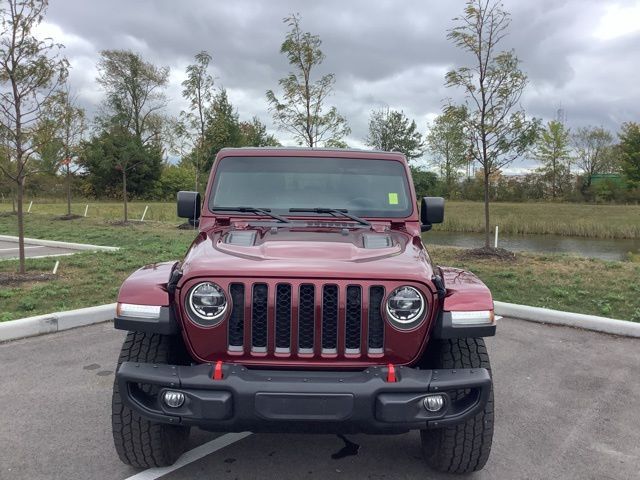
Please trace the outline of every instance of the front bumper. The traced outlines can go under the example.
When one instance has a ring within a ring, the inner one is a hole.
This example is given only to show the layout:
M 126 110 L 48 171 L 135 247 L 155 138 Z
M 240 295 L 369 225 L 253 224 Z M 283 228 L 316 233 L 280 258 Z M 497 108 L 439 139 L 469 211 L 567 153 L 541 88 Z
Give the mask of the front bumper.
M 214 366 L 207 364 L 191 366 L 160 365 L 124 362 L 116 373 L 121 397 L 126 404 L 141 415 L 155 421 L 172 424 L 193 425 L 216 431 L 288 432 L 293 431 L 337 433 L 389 433 L 445 426 L 463 422 L 483 409 L 489 397 L 492 379 L 486 369 L 424 370 L 401 367 L 395 369 L 395 382 L 388 381 L 388 367 L 370 367 L 363 371 L 340 371 L 254 370 L 235 364 L 221 364 L 222 379 L 214 379 Z M 161 399 L 166 390 L 182 392 L 187 399 L 179 408 L 168 407 Z M 444 406 L 437 412 L 429 412 L 423 405 L 424 397 L 430 394 L 443 394 Z M 463 389 L 466 395 L 450 395 Z

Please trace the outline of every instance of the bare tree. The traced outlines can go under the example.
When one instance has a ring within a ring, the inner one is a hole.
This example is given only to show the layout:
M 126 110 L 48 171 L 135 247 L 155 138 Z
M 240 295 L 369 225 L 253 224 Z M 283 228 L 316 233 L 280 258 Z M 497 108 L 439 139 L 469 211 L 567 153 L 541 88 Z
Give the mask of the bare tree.
M 290 28 L 279 51 L 286 56 L 294 71 L 278 81 L 283 91 L 282 101 L 278 99 L 272 90 L 268 90 L 266 94 L 275 123 L 282 129 L 291 133 L 299 143 L 313 148 L 320 145 L 331 146 L 341 144 L 344 137 L 349 135 L 350 131 L 345 118 L 339 114 L 334 106 L 327 108 L 325 105 L 327 98 L 332 92 L 336 77 L 331 73 L 323 75 L 317 80 L 312 80 L 312 71 L 322 63 L 325 57 L 320 47 L 322 42 L 318 36 L 301 30 L 299 14 L 292 14 L 283 20 Z
M 43 20 L 48 2 L 44 0 L 5 0 L 0 11 L 0 126 L 7 141 L 10 158 L 6 165 L 0 164 L 1 171 L 16 184 L 19 246 L 19 273 L 25 274 L 24 233 L 24 221 L 23 204 L 25 180 L 30 173 L 30 161 L 38 149 L 38 130 L 43 125 L 44 107 L 56 90 L 67 79 L 68 61 L 59 54 L 63 46 L 50 39 L 40 40 L 34 36 L 33 31 Z
M 518 103 L 527 84 L 527 77 L 519 68 L 519 61 L 513 51 L 497 51 L 497 45 L 506 37 L 511 18 L 499 2 L 494 0 L 468 0 L 463 16 L 454 19 L 456 25 L 449 32 L 448 37 L 456 46 L 470 54 L 473 60 L 472 66 L 458 68 L 446 73 L 446 86 L 462 88 L 465 93 L 468 114 L 465 126 L 471 141 L 470 154 L 482 166 L 484 183 L 485 247 L 490 248 L 489 188 L 491 175 L 497 172 L 525 153 L 535 140 L 539 121 L 527 119 L 524 111 Z

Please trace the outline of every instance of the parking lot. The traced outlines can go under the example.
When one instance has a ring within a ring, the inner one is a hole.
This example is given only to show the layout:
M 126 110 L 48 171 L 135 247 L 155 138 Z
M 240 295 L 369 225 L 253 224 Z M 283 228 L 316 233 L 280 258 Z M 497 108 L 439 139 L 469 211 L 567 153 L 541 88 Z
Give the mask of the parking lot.
M 74 253 L 78 253 L 78 249 L 67 248 L 56 246 L 48 246 L 29 243 L 25 242 L 25 254 L 27 258 L 36 258 L 50 256 L 56 256 L 69 255 Z M 0 260 L 4 260 L 18 258 L 19 254 L 19 247 L 17 241 L 7 240 L 0 240 Z
M 428 471 L 422 463 L 417 432 L 395 436 L 348 436 L 358 447 L 357 454 L 336 458 L 346 443 L 335 435 L 296 435 L 252 434 L 235 441 L 239 436 L 221 436 L 217 443 L 210 443 L 217 435 L 199 431 L 192 433 L 192 446 L 209 453 L 172 471 L 139 471 L 120 463 L 112 445 L 110 426 L 110 401 L 115 362 L 124 334 L 106 323 L 60 333 L 0 344 L 0 479 L 126 479 L 136 475 L 137 480 L 209 478 L 232 479 L 274 478 L 415 479 L 455 478 Z M 493 451 L 486 468 L 471 479 L 637 479 L 640 468 L 640 415 L 636 414 L 640 390 L 640 341 L 584 331 L 505 319 L 499 325 L 498 336 L 488 340 L 495 380 L 496 426 Z M 197 457 L 198 450 L 188 455 Z

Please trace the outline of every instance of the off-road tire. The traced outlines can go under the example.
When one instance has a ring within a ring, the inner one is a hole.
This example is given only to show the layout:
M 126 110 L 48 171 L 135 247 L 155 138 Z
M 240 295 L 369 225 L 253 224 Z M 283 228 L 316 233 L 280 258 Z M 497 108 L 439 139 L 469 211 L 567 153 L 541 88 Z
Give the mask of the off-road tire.
M 186 449 L 190 430 L 189 427 L 169 425 L 150 421 L 142 417 L 124 405 L 120 396 L 118 383 L 114 382 L 112 401 L 112 429 L 115 448 L 121 461 L 134 467 L 145 468 L 167 466 L 173 464 Z M 178 362 L 184 357 L 183 349 L 173 337 L 139 332 L 129 332 L 124 342 L 118 361 L 118 369 L 122 362 L 128 361 L 163 364 Z M 143 387 L 152 393 L 157 387 L 148 385 Z
M 425 461 L 434 470 L 451 473 L 469 473 L 482 469 L 488 460 L 492 443 L 494 420 L 493 388 L 491 388 L 489 399 L 485 409 L 466 422 L 453 426 L 422 430 L 421 435 L 422 450 Z M 432 340 L 428 348 L 428 354 L 421 366 L 433 369 L 486 368 L 491 373 L 490 361 L 483 338 L 462 338 L 445 340 Z M 454 397 L 465 395 L 465 389 L 454 393 Z

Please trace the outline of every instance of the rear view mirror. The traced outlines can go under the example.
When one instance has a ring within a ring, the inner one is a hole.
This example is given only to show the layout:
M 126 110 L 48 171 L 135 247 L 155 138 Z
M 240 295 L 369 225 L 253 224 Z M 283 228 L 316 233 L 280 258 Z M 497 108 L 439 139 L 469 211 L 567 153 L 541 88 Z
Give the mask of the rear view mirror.
M 186 218 L 191 225 L 196 225 L 199 221 L 201 210 L 201 200 L 199 192 L 187 191 L 179 191 L 177 195 L 177 216 L 181 218 Z
M 421 231 L 427 231 L 431 230 L 433 224 L 442 223 L 444 219 L 444 198 L 440 197 L 423 197 L 421 203 L 420 217 L 421 221 Z

